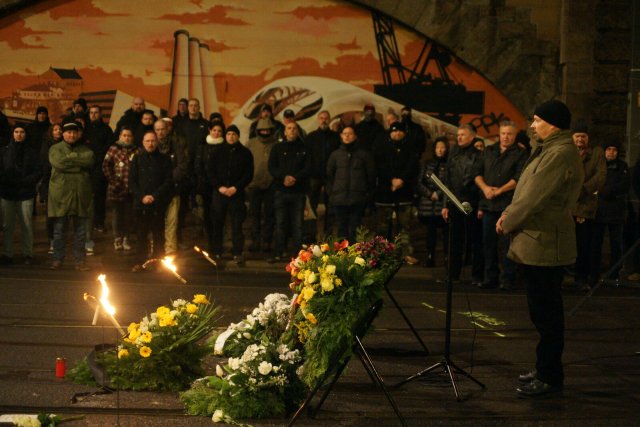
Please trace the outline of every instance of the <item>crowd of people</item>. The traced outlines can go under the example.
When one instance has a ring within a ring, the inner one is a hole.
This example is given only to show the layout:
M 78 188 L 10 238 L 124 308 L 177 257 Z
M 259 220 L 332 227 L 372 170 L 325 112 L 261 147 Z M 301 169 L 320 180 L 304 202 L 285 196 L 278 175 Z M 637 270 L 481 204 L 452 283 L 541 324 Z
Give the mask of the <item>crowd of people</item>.
M 47 232 L 52 258 L 51 269 L 63 266 L 67 226 L 72 225 L 75 269 L 86 270 L 85 256 L 94 254 L 93 233 L 105 233 L 106 210 L 110 208 L 114 251 L 134 251 L 133 271 L 140 271 L 146 259 L 177 254 L 183 245 L 185 217 L 199 207 L 208 251 L 219 261 L 225 252 L 225 225 L 231 230 L 231 256 L 237 265 L 245 265 L 245 221 L 249 217 L 249 252 L 263 253 L 269 263 L 287 259 L 305 242 L 333 234 L 354 241 L 357 228 L 366 221 L 380 234 L 390 237 L 404 230 L 411 239 L 415 216 L 426 234 L 426 256 L 419 261 L 410 243 L 405 259 L 409 263 L 421 262 L 425 266 L 447 265 L 447 255 L 451 254 L 450 277 L 457 282 L 464 265 L 471 265 L 471 282 L 480 287 L 510 289 L 516 281 L 516 263 L 507 256 L 511 237 L 496 232 L 496 225 L 513 198 L 515 188 L 532 149 L 525 131 L 509 120 L 500 123 L 497 141 L 482 140 L 471 124 L 460 124 L 453 142 L 445 134 L 434 139 L 412 120 L 411 108 L 387 112 L 381 124 L 372 104 L 365 105 L 358 123 L 341 123 L 334 131 L 329 111 L 317 113 L 318 128 L 307 134 L 296 121 L 293 110 L 285 110 L 282 123 L 274 118 L 271 106 L 264 105 L 243 143 L 237 126 L 227 126 L 219 112 L 203 118 L 198 99 L 180 99 L 175 116 L 158 118 L 138 97 L 118 121 L 114 133 L 104 121 L 100 107 L 79 98 L 61 122 L 51 124 L 46 107 L 37 107 L 33 123 L 4 128 L 0 137 L 0 193 L 2 204 L 4 245 L 0 264 L 12 264 L 15 222 L 21 225 L 24 263 L 33 263 L 33 211 L 38 198 L 47 206 Z M 583 164 L 585 179 L 573 214 L 578 253 L 575 268 L 575 285 L 588 290 L 600 277 L 603 239 L 608 229 L 612 263 L 622 255 L 630 178 L 626 163 L 618 158 L 621 149 L 616 141 L 605 141 L 598 146 L 590 144 L 587 126 L 577 120 L 572 129 L 572 138 Z M 465 213 L 457 209 L 430 177 L 437 177 L 472 210 Z M 308 217 L 317 219 L 318 225 L 309 232 Z M 451 248 L 447 235 L 451 226 Z

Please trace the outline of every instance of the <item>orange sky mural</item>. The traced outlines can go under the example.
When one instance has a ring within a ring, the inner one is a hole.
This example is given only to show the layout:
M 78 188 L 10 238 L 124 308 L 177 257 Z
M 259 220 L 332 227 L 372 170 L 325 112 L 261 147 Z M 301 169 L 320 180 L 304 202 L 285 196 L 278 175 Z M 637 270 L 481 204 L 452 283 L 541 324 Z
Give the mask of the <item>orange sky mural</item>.
M 156 1 L 133 2 L 129 0 L 53 0 L 25 9 L 0 21 L 0 48 L 4 60 L 0 62 L 0 94 L 6 109 L 8 100 L 16 90 L 36 84 L 39 77 L 51 67 L 76 70 L 82 77 L 82 92 L 93 92 L 117 89 L 131 95 L 138 95 L 163 108 L 168 108 L 172 75 L 174 32 L 182 28 L 210 47 L 219 108 L 229 120 L 234 117 L 249 97 L 273 80 L 295 76 L 315 76 L 336 79 L 369 91 L 382 80 L 371 16 L 368 10 L 345 2 L 322 0 L 284 0 L 268 3 L 261 0 L 247 0 L 240 2 L 209 0 L 194 0 L 190 2 Z M 454 60 L 448 68 L 452 77 L 470 90 L 485 92 L 485 115 L 509 117 L 524 126 L 525 118 L 490 82 L 470 68 Z M 398 46 L 404 62 L 412 64 L 424 43 L 424 38 L 397 25 L 395 29 Z M 476 117 L 464 114 L 463 121 L 468 122 Z M 491 129 L 481 134 L 496 133 Z

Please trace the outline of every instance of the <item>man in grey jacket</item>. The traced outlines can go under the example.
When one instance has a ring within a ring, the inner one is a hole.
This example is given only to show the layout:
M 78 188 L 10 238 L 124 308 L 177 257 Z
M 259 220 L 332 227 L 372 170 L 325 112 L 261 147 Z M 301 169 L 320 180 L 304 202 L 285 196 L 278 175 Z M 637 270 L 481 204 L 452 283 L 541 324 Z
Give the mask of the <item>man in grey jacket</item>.
M 532 127 L 538 141 L 538 146 L 527 162 L 516 187 L 512 202 L 505 210 L 495 226 L 498 234 L 509 233 L 512 238 L 508 256 L 521 265 L 526 288 L 530 317 L 540 336 L 536 352 L 537 358 L 535 370 L 519 377 L 521 385 L 516 389 L 520 397 L 537 397 L 562 392 L 564 376 L 561 358 L 564 345 L 564 317 L 561 285 L 563 278 L 563 267 L 574 262 L 576 257 L 575 229 L 571 213 L 579 196 L 584 176 L 582 163 L 571 139 L 570 127 L 571 115 L 566 105 L 554 100 L 543 103 L 536 108 Z

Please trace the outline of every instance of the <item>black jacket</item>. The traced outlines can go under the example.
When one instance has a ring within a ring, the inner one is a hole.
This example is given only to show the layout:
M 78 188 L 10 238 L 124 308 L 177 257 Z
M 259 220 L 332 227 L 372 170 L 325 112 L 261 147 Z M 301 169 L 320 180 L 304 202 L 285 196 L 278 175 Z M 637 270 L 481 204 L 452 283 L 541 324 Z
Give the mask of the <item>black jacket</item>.
M 525 149 L 521 148 L 518 144 L 514 144 L 501 153 L 499 142 L 486 147 L 477 166 L 476 176 L 482 176 L 486 184 L 493 187 L 500 187 L 512 180 L 518 181 L 525 163 L 528 158 L 529 154 Z M 493 212 L 498 212 L 502 211 L 510 204 L 514 193 L 514 189 L 490 200 L 486 199 L 481 191 L 479 193 L 479 208 L 485 210 Z
M 358 139 L 358 143 L 363 149 L 372 150 L 374 145 L 379 138 L 384 140 L 388 139 L 382 136 L 387 133 L 381 124 L 374 118 L 367 120 L 363 120 L 356 124 L 354 129 Z
M 129 180 L 129 188 L 133 195 L 134 200 L 133 209 L 151 211 L 158 213 L 163 213 L 172 195 L 172 168 L 170 158 L 156 150 L 150 153 L 143 149 L 133 159 L 130 167 Z M 151 195 L 155 198 L 154 203 L 147 205 L 142 204 L 142 198 L 146 195 Z
M 418 206 L 418 215 L 421 217 L 426 217 L 441 216 L 441 212 L 444 207 L 445 198 L 444 193 L 440 190 L 429 176 L 432 174 L 439 178 L 442 182 L 446 173 L 446 157 L 442 158 L 433 157 L 435 158 L 425 163 L 422 167 L 419 174 L 419 178 L 417 182 Z M 438 200 L 434 201 L 431 197 L 434 192 L 438 195 Z
M 205 144 L 205 140 L 208 134 L 208 122 L 202 118 L 202 114 L 196 119 L 187 118 L 183 120 L 179 130 L 186 139 L 189 158 L 189 162 L 190 168 L 188 169 L 192 171 L 194 170 L 193 166 L 198 153 L 198 150 L 201 145 Z M 192 183 L 197 182 L 193 178 Z
M 17 143 L 11 139 L 8 145 L 0 148 L 0 197 L 7 200 L 16 201 L 22 201 L 32 199 L 36 193 L 36 185 L 42 174 L 39 162 L 39 152 L 33 144 L 28 140 L 21 143 Z
M 119 136 L 121 130 L 123 126 L 129 127 L 132 131 L 134 135 L 136 134 L 138 127 L 142 126 L 141 122 L 142 114 L 144 113 L 138 113 L 134 112 L 130 107 L 118 121 L 116 127 L 115 135 Z
M 625 222 L 628 195 L 630 187 L 630 176 L 627 164 L 621 160 L 617 159 L 612 161 L 607 161 L 607 172 L 605 184 L 598 193 L 598 207 L 595 219 L 595 222 L 621 224 Z
M 306 144 L 299 139 L 293 141 L 287 141 L 275 144 L 272 149 L 270 154 L 268 168 L 270 173 L 274 178 L 274 188 L 278 191 L 282 191 L 298 193 L 305 193 L 308 188 L 308 181 L 310 174 L 311 164 Z M 296 178 L 296 183 L 290 187 L 284 186 L 284 179 L 287 174 Z
M 39 150 L 43 143 L 44 139 L 48 136 L 48 132 L 51 125 L 48 118 L 43 122 L 38 122 L 36 116 L 36 121 L 30 123 L 27 127 L 26 132 L 30 142 L 36 150 Z
M 221 187 L 236 187 L 237 191 L 233 198 L 243 194 L 246 186 L 250 183 L 253 177 L 253 157 L 250 151 L 239 142 L 232 144 L 224 142 L 220 148 L 215 150 L 209 161 L 208 166 L 206 171 L 212 190 L 216 191 Z
M 333 151 L 337 149 L 340 144 L 340 138 L 338 133 L 330 129 L 318 129 L 308 134 L 308 135 L 305 141 L 308 147 L 311 158 L 311 178 L 322 180 L 326 178 L 326 174 L 327 162 Z
M 102 171 L 102 164 L 106 154 L 111 145 L 115 142 L 115 138 L 113 132 L 109 126 L 100 119 L 100 121 L 88 123 L 85 130 L 86 138 L 86 142 L 94 154 L 94 166 L 92 172 L 92 182 L 106 181 L 106 180 Z
M 341 206 L 364 205 L 370 201 L 375 185 L 376 176 L 375 163 L 372 155 L 369 151 L 357 146 L 355 142 L 351 144 L 341 144 L 339 148 L 331 153 L 328 160 L 326 169 L 327 183 L 326 187 L 331 206 Z
M 384 140 L 378 140 L 374 146 L 373 152 L 376 166 L 377 182 L 375 197 L 375 202 L 381 204 L 405 204 L 413 202 L 415 185 L 419 169 L 418 159 L 414 149 L 406 138 L 400 141 Z M 391 190 L 392 178 L 401 178 L 404 182 L 403 186 L 395 191 Z
M 475 178 L 481 159 L 482 153 L 471 144 L 465 147 L 461 147 L 457 144 L 452 147 L 448 157 L 446 178 L 444 182 L 453 193 L 459 198 L 461 202 L 468 202 L 475 208 L 477 208 L 479 199 L 479 190 L 475 182 Z

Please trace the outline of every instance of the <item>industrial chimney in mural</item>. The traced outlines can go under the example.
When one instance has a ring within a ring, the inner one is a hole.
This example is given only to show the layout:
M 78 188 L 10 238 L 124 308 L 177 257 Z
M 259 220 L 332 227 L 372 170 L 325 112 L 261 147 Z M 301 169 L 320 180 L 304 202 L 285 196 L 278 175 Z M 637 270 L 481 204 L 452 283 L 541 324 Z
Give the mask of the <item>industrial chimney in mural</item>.
M 191 37 L 187 31 L 182 29 L 174 32 L 174 46 L 171 91 L 168 108 L 169 114 L 175 114 L 178 100 L 182 98 L 197 98 L 201 104 L 201 110 L 206 117 L 213 112 L 219 111 L 213 71 L 213 63 L 209 46 L 200 42 L 197 38 Z

